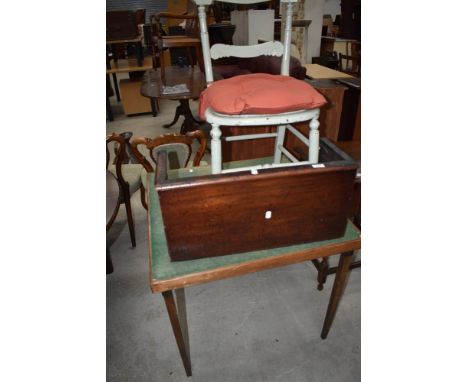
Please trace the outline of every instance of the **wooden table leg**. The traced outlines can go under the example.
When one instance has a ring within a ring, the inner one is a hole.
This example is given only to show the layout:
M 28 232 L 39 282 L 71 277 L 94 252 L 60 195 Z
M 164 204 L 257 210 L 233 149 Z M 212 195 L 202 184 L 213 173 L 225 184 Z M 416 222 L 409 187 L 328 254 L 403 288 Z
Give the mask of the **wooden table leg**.
M 185 296 L 183 288 L 182 289 L 176 290 L 178 310 L 176 307 L 172 290 L 168 291 L 162 292 L 174 334 L 178 347 L 184 366 L 187 376 L 191 376 L 192 374 L 190 356 L 188 338 L 188 330 L 186 317 L 185 300 Z
M 182 110 L 182 106 L 181 104 L 177 106 L 176 109 L 174 118 L 172 122 L 168 124 L 163 124 L 164 129 L 165 128 L 169 128 L 173 126 L 178 120 L 181 115 L 183 115 Z
M 327 336 L 334 318 L 337 308 L 345 287 L 347 278 L 349 271 L 349 267 L 353 257 L 353 252 L 341 253 L 339 263 L 334 282 L 323 326 L 321 334 L 321 338 L 325 339 Z
M 157 110 L 156 102 L 154 98 L 150 98 L 150 102 L 151 106 L 152 114 L 153 117 L 156 117 L 158 113 L 158 108 Z
M 179 107 L 181 107 L 181 113 L 185 118 L 181 127 L 180 134 L 184 134 L 190 131 L 194 131 L 198 129 L 198 125 L 202 122 L 194 117 L 191 111 L 189 101 L 188 99 L 181 99 L 183 100 L 179 100 L 180 104 Z
M 122 101 L 121 100 L 119 88 L 118 82 L 117 78 L 116 73 L 112 73 L 115 94 L 118 102 Z

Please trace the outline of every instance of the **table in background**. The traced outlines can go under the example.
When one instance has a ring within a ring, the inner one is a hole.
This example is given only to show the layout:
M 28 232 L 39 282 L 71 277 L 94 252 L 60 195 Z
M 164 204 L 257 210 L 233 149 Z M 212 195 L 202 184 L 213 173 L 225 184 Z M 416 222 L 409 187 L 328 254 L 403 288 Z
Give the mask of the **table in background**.
M 306 76 L 312 79 L 329 79 L 350 78 L 354 78 L 354 77 L 346 73 L 331 69 L 327 67 L 317 64 L 305 64 L 306 70 Z
M 190 99 L 198 99 L 201 93 L 206 87 L 205 77 L 198 67 L 187 67 L 169 66 L 164 68 L 165 78 L 165 83 L 162 82 L 160 68 L 151 70 L 145 73 L 142 79 L 141 88 L 141 94 L 153 100 L 162 99 L 166 99 L 179 101 L 173 121 L 169 124 L 163 125 L 166 129 L 172 126 L 179 120 L 179 116 L 183 116 L 184 120 L 180 130 L 180 134 L 184 134 L 188 131 L 192 131 L 197 129 L 200 122 L 192 114 L 189 103 Z M 184 83 L 188 86 L 189 92 L 177 94 L 163 94 L 163 86 L 173 86 Z
M 162 293 L 180 354 L 188 377 L 192 374 L 191 367 L 190 353 L 184 288 L 195 285 L 242 275 L 269 269 L 322 258 L 341 253 L 338 267 L 320 338 L 325 339 L 329 331 L 345 286 L 346 279 L 354 250 L 360 249 L 360 231 L 349 221 L 344 236 L 336 239 L 289 246 L 280 248 L 186 261 L 171 262 L 168 250 L 158 195 L 154 186 L 146 187 L 149 205 L 148 212 L 149 237 L 150 241 L 150 286 L 153 293 Z M 210 173 L 209 166 L 205 166 L 198 168 L 177 170 L 170 176 L 186 177 L 189 170 L 191 176 Z M 154 185 L 154 173 L 149 173 L 148 178 L 148 184 Z M 177 296 L 175 300 L 173 290 Z
M 155 117 L 158 111 L 153 99 L 149 101 L 140 94 L 141 82 L 139 78 L 120 79 L 120 86 L 117 82 L 116 73 L 129 73 L 130 77 L 133 74 L 144 72 L 153 68 L 152 59 L 151 57 L 145 57 L 140 66 L 137 59 L 121 59 L 116 61 L 108 60 L 106 72 L 108 75 L 112 73 L 114 84 L 114 88 L 116 92 L 117 98 L 120 102 L 120 88 L 122 92 L 122 101 L 125 114 L 128 115 L 151 112 Z

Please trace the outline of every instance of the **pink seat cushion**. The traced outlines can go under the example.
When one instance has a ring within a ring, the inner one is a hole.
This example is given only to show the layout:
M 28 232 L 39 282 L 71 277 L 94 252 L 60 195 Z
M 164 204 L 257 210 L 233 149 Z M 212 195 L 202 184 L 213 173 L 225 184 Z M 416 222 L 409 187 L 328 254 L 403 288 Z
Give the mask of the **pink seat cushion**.
M 320 93 L 307 83 L 288 76 L 255 73 L 237 76 L 215 82 L 201 93 L 199 105 L 199 115 L 204 120 L 207 107 L 218 113 L 231 115 L 248 114 L 275 114 L 315 108 L 324 105 L 327 101 Z

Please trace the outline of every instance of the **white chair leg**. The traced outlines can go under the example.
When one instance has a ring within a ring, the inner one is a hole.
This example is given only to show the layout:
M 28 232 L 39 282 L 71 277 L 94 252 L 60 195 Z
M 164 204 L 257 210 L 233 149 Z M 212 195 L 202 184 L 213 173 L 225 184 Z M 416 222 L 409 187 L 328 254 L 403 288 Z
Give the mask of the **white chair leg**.
M 309 137 L 309 160 L 313 163 L 318 163 L 319 153 L 319 129 L 318 131 L 319 124 L 318 117 L 319 119 L 319 115 L 317 112 L 317 115 L 313 117 L 309 124 L 310 128 Z
M 279 125 L 278 127 L 277 125 L 277 135 L 275 143 L 274 162 L 275 164 L 281 162 L 281 157 L 282 153 L 279 147 L 284 145 L 285 128 L 287 128 L 283 125 Z
M 222 133 L 218 125 L 212 124 L 211 133 L 211 154 L 212 170 L 212 174 L 217 174 L 221 173 L 222 167 L 221 139 L 220 138 Z

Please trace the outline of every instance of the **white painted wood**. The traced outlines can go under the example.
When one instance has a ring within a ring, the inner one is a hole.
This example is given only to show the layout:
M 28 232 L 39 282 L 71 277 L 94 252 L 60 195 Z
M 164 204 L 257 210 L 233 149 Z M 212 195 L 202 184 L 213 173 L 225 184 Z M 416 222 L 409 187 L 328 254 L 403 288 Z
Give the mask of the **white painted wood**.
M 277 133 L 263 133 L 259 134 L 252 134 L 240 135 L 224 137 L 223 139 L 226 141 L 237 141 L 246 140 L 257 139 L 266 138 L 277 137 Z
M 220 138 L 222 133 L 218 124 L 212 124 L 211 133 L 210 133 L 212 138 L 211 141 L 211 146 L 212 168 L 212 173 L 217 174 L 221 173 L 222 167 L 222 161 L 221 142 Z
M 292 163 L 288 165 L 316 164 L 318 160 L 319 139 L 318 122 L 319 109 L 303 110 L 273 115 L 225 115 L 215 112 L 208 108 L 205 112 L 206 121 L 211 124 L 211 141 L 212 173 L 217 174 L 227 172 L 276 167 L 287 167 L 280 162 L 283 153 Z M 238 57 L 255 57 L 261 55 L 269 55 L 282 56 L 281 75 L 289 75 L 292 14 L 292 5 L 298 0 L 281 0 L 286 6 L 285 32 L 283 44 L 271 41 L 263 44 L 257 44 L 249 46 L 229 46 L 222 44 L 215 44 L 210 50 L 206 18 L 205 5 L 211 4 L 213 0 L 195 0 L 198 6 L 201 39 L 207 86 L 210 86 L 213 81 L 213 75 L 211 59 L 233 56 Z M 220 126 L 264 126 L 267 125 L 278 125 L 278 133 L 250 134 L 226 138 L 230 141 L 276 137 L 274 159 L 273 165 L 248 167 L 242 169 L 222 170 L 221 133 Z M 285 129 L 289 128 L 295 135 L 300 133 L 289 124 L 311 120 L 310 125 L 309 139 L 298 137 L 305 143 L 309 142 L 309 161 L 299 162 L 283 145 Z M 262 2 L 257 0 L 225 0 L 226 2 L 242 4 L 249 4 Z
M 256 57 L 260 55 L 281 56 L 283 53 L 283 44 L 278 41 L 270 41 L 265 43 L 254 45 L 250 45 L 240 46 L 236 45 L 216 44 L 211 47 L 210 51 L 212 59 L 216 59 L 226 57 L 240 57 L 245 58 L 252 57 Z
M 242 115 L 226 115 L 215 112 L 209 108 L 205 112 L 205 117 L 208 123 L 213 123 L 222 126 L 226 125 L 229 126 L 250 126 L 273 125 L 278 125 L 287 124 L 311 120 L 314 116 L 318 114 L 318 109 L 303 110 L 273 115 L 252 115 L 248 114 Z
M 205 69 L 205 78 L 208 87 L 213 81 L 213 73 L 211 60 L 210 53 L 210 48 L 208 31 L 207 27 L 205 6 L 198 6 L 198 12 L 200 28 L 200 35 L 202 47 L 203 56 Z
M 291 36 L 292 26 L 291 28 L 292 22 L 292 4 L 288 2 L 286 9 L 285 27 L 284 34 L 284 42 L 283 40 L 284 49 L 281 67 L 281 74 L 289 76 L 290 56 Z
M 277 128 L 277 137 L 275 143 L 274 159 L 274 163 L 280 163 L 281 159 L 281 153 L 280 146 L 282 146 L 284 141 L 285 131 L 286 127 L 283 125 L 279 125 Z
M 319 114 L 319 109 L 316 109 L 317 112 L 310 122 L 309 127 L 310 125 L 309 142 L 309 160 L 313 163 L 318 163 L 319 153 L 319 120 L 318 122 Z
M 230 173 L 244 171 L 252 171 L 264 169 L 277 168 L 285 168 L 290 167 L 303 166 L 305 165 L 312 166 L 316 164 L 309 161 L 305 161 L 299 162 L 300 161 L 297 162 L 284 163 L 272 164 L 267 164 L 235 168 L 222 170 L 221 173 Z
M 309 144 L 309 139 L 308 139 L 299 131 L 291 125 L 288 125 L 287 128 L 292 133 L 306 145 L 308 146 Z
M 279 146 L 280 151 L 292 162 L 300 162 L 283 146 Z

